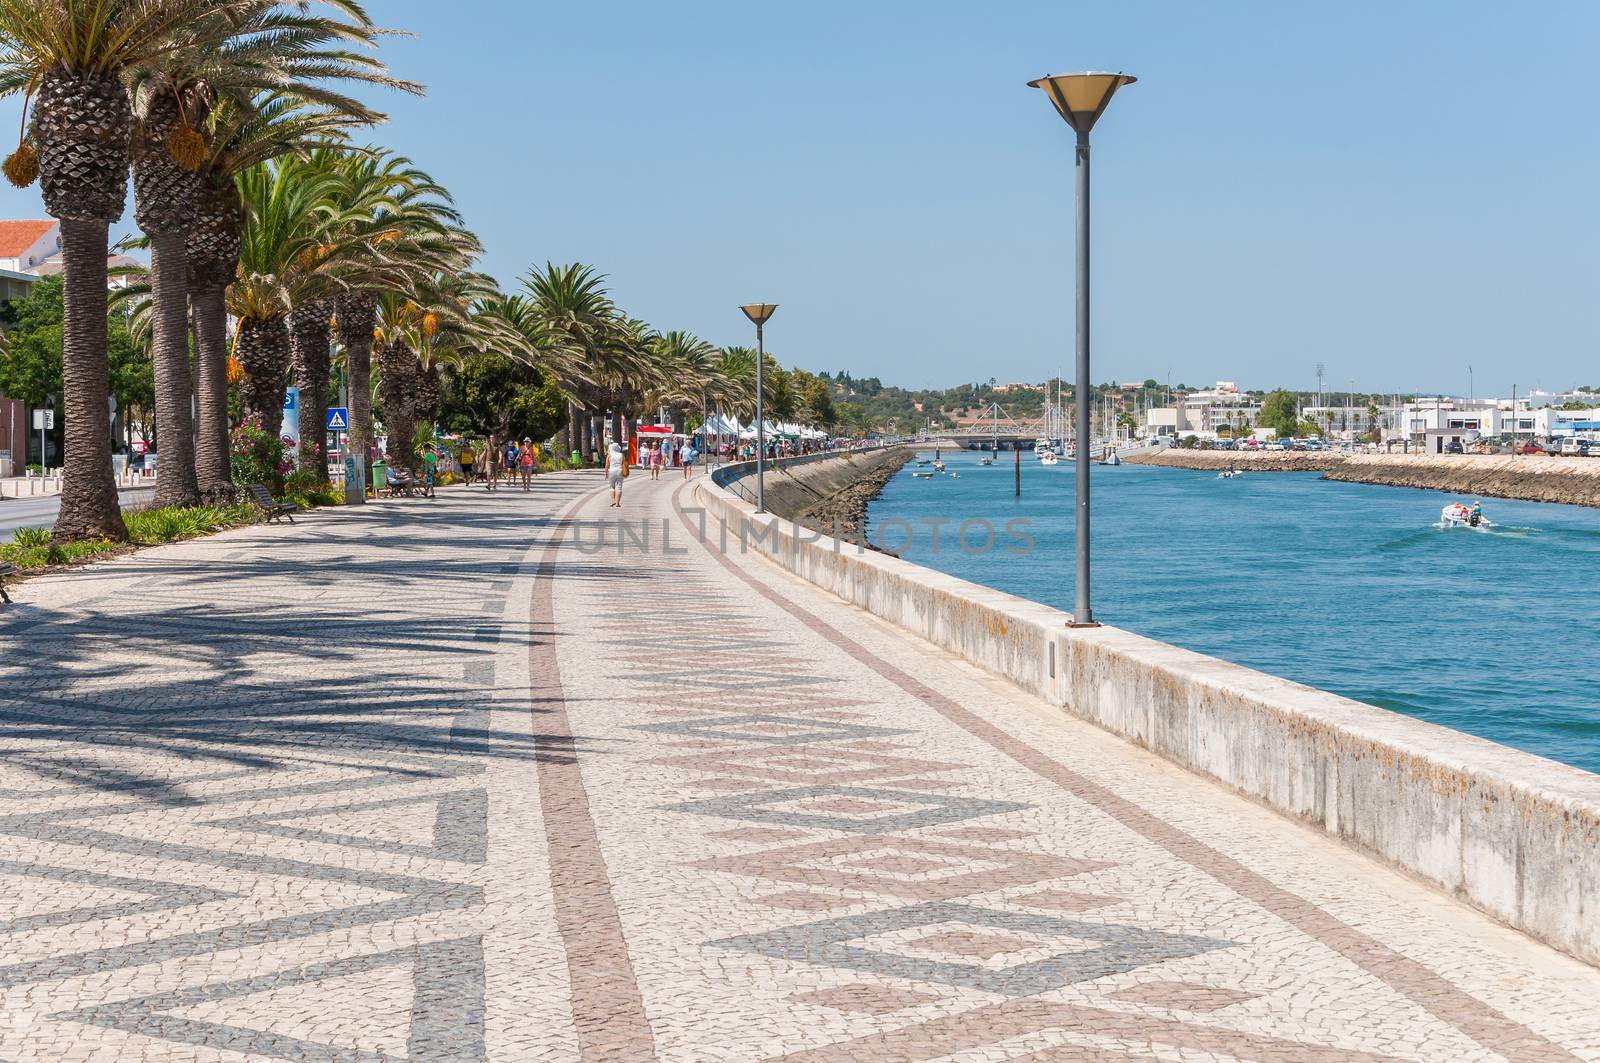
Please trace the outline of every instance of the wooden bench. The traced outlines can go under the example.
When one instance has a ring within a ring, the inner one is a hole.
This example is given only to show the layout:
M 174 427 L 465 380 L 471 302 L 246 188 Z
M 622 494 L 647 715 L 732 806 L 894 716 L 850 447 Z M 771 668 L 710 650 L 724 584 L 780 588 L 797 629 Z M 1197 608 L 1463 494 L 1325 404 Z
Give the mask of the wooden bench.
M 257 484 L 248 487 L 253 500 L 266 516 L 268 524 L 286 516 L 291 524 L 295 523 L 293 515 L 298 509 L 296 504 L 274 501 L 264 485 Z
M 0 603 L 10 604 L 11 600 L 8 595 L 5 588 L 4 582 L 7 577 L 15 576 L 19 570 L 14 564 L 6 563 L 0 563 Z
M 417 476 L 404 469 L 392 468 L 388 474 L 388 489 L 391 497 L 432 497 L 425 478 Z

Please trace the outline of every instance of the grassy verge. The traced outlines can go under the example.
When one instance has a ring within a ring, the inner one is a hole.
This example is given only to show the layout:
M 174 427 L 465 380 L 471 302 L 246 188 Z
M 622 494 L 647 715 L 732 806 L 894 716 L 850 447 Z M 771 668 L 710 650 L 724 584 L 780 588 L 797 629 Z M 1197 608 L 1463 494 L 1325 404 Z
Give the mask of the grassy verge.
M 129 542 L 118 542 L 107 539 L 89 540 L 63 544 L 50 544 L 48 529 L 24 528 L 16 531 L 10 543 L 0 545 L 0 560 L 16 565 L 19 569 L 36 571 L 79 563 L 124 552 L 131 547 L 147 546 L 203 536 L 227 528 L 253 523 L 258 519 L 258 510 L 247 502 L 221 507 L 206 506 L 125 511 L 123 516 L 130 535 Z

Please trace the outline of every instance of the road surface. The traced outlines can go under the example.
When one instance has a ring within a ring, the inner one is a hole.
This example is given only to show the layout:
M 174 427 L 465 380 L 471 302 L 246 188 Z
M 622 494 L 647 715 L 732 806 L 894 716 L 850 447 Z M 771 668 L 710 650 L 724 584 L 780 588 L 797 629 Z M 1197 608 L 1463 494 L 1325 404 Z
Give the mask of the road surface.
M 8 542 L 16 529 L 28 527 L 38 527 L 47 528 L 52 526 L 59 508 L 59 494 L 15 498 L 7 497 L 0 501 L 0 542 Z M 121 504 L 125 507 L 150 501 L 154 492 L 154 487 L 135 487 L 122 489 L 119 494 Z

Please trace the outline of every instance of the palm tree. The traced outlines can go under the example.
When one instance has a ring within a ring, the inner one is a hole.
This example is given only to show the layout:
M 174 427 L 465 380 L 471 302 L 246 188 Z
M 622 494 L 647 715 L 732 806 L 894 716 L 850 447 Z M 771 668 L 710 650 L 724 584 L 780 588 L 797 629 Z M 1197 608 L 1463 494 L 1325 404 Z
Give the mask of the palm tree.
M 445 189 L 407 159 L 378 149 L 347 153 L 334 170 L 339 208 L 324 227 L 325 238 L 346 247 L 350 253 L 332 272 L 337 281 L 335 312 L 338 338 L 344 351 L 350 398 L 350 447 L 363 466 L 373 441 L 370 392 L 373 343 L 379 297 L 386 292 L 407 290 L 418 276 L 428 276 L 459 264 L 460 220 Z
M 228 441 L 227 315 L 225 291 L 237 275 L 244 217 L 236 176 L 279 156 L 306 153 L 341 137 L 349 119 L 344 113 L 305 106 L 292 97 L 262 95 L 245 107 L 223 98 L 206 119 L 208 147 L 198 197 L 196 222 L 186 234 L 185 250 L 194 330 L 198 420 L 196 463 L 202 496 L 212 501 L 232 497 Z
M 569 433 L 574 439 L 574 448 L 586 452 L 593 451 L 601 435 L 600 420 L 614 396 L 616 384 L 625 379 L 634 360 L 618 340 L 621 334 L 619 314 L 604 286 L 605 278 L 588 265 L 546 263 L 542 269 L 531 270 L 521 280 L 526 306 L 514 304 L 523 334 L 537 337 L 539 347 L 556 355 L 556 363 L 548 367 L 557 383 L 573 402 L 569 414 Z
M 320 85 L 331 79 L 360 80 L 420 91 L 419 87 L 387 77 L 382 62 L 346 51 L 347 42 L 370 43 L 377 34 L 358 5 L 338 5 L 356 21 L 349 23 L 308 14 L 303 3 L 291 9 L 271 0 L 219 4 L 205 14 L 206 30 L 133 72 L 129 82 L 138 120 L 134 140 L 133 165 L 136 211 L 140 227 L 150 237 L 155 365 L 158 418 L 167 429 L 156 503 L 164 505 L 192 504 L 199 496 L 190 409 L 187 237 L 196 224 L 207 158 L 206 117 L 220 105 L 251 112 L 258 102 L 274 102 L 265 92 L 315 103 L 354 122 L 372 122 L 382 116 Z M 210 319 L 200 330 L 214 325 L 217 299 L 204 308 Z M 220 368 L 212 365 L 207 390 L 214 388 Z M 222 470 L 208 467 L 208 479 L 216 481 Z
M 245 373 L 240 387 L 244 415 L 259 418 L 267 431 L 278 430 L 291 354 L 288 317 L 291 307 L 302 299 L 321 295 L 319 267 L 339 249 L 324 242 L 321 218 L 334 207 L 337 183 L 333 174 L 292 157 L 253 167 L 238 176 L 237 185 L 247 209 L 240 250 L 239 275 L 228 292 L 229 309 L 239 320 L 234 352 Z
M 6 177 L 23 186 L 39 176 L 46 211 L 60 221 L 63 259 L 64 333 L 65 481 L 53 536 L 59 542 L 88 537 L 127 538 L 112 472 L 107 413 L 109 374 L 106 351 L 107 269 L 110 223 L 121 217 L 127 186 L 133 115 L 121 78 L 126 71 L 154 60 L 206 32 L 201 15 L 226 0 L 146 0 L 116 3 L 105 0 L 0 0 L 0 92 L 33 91 L 30 142 L 5 162 Z

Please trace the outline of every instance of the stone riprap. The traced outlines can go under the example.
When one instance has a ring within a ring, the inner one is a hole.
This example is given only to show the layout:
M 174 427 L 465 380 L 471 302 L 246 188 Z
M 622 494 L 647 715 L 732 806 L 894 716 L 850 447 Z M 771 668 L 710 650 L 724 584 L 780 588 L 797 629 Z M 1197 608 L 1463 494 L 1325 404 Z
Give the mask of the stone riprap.
M 0 1060 L 383 1061 L 984 1063 L 1022 1060 L 1549 1061 L 1600 1057 L 1600 972 L 1527 940 L 1392 870 L 1127 744 L 796 578 L 700 519 L 692 482 L 629 478 L 621 511 L 609 509 L 596 473 L 540 477 L 532 493 L 459 489 L 217 536 L 22 585 L 17 609 L 0 614 L 0 836 Z
M 1600 507 L 1600 458 L 1535 455 L 1442 455 L 1391 453 L 1344 455 L 1336 453 L 1283 451 L 1212 451 L 1164 448 L 1135 453 L 1124 458 L 1130 463 L 1201 470 L 1241 469 L 1256 472 L 1323 472 L 1328 480 L 1414 488 L 1463 494 Z
M 1347 459 L 1337 453 L 1284 451 L 1217 451 L 1167 447 L 1139 451 L 1124 456 L 1127 463 L 1202 470 L 1243 469 L 1262 472 L 1323 472 L 1338 467 Z
M 1525 500 L 1600 507 L 1600 458 L 1539 455 L 1428 455 L 1373 454 L 1352 456 L 1326 474 L 1327 479 Z
M 1385 858 L 1537 938 L 1592 963 L 1600 963 L 1600 777 L 1477 738 L 1109 627 L 1071 630 L 1067 613 L 888 557 L 810 535 L 772 516 L 759 516 L 724 489 L 708 483 L 698 493 L 725 531 L 809 581 L 1080 716 L 1284 813 Z
M 866 509 L 891 477 L 916 455 L 911 449 L 897 446 L 878 449 L 828 452 L 778 460 L 767 465 L 764 477 L 764 499 L 768 511 L 811 528 L 859 541 L 865 539 Z M 714 472 L 713 478 L 747 499 L 754 499 L 756 487 L 756 462 L 750 461 L 727 465 Z

